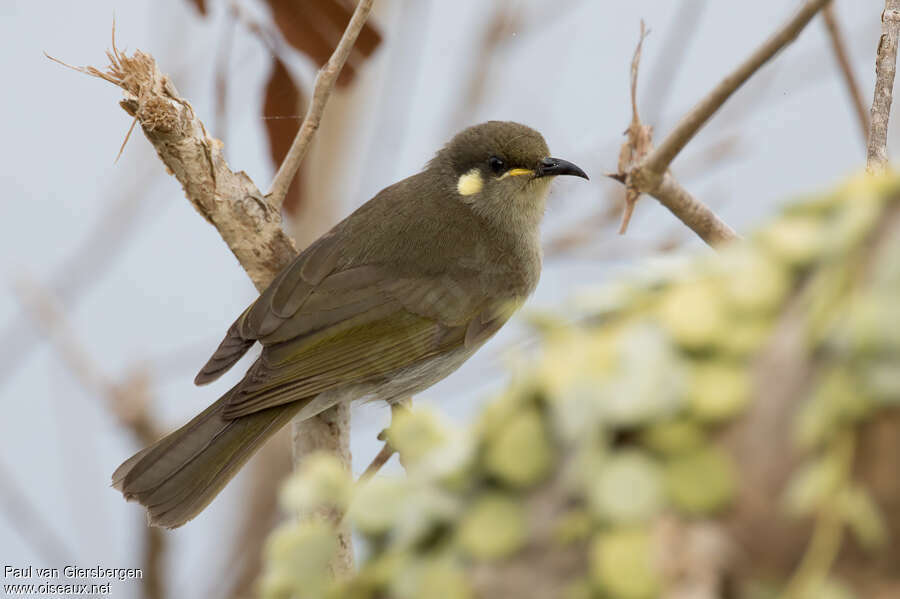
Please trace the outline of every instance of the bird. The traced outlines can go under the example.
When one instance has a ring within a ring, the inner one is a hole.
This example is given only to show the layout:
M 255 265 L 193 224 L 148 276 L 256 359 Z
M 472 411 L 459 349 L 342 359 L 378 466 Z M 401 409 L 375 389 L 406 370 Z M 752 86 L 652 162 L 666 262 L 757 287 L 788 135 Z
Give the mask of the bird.
M 385 188 L 297 255 L 229 328 L 224 339 L 194 379 L 197 385 L 210 384 L 233 366 L 256 343 L 262 344 L 261 354 L 238 383 L 188 423 L 127 459 L 112 473 L 112 487 L 146 507 L 150 526 L 178 528 L 199 514 L 267 439 L 291 420 L 310 418 L 341 402 L 381 400 L 393 403 L 411 397 L 451 374 L 504 325 L 535 289 L 541 272 L 542 257 L 539 232 L 551 181 L 559 175 L 589 178 L 582 169 L 568 161 L 552 157 L 541 133 L 513 121 L 489 121 L 462 130 L 434 155 L 422 171 Z

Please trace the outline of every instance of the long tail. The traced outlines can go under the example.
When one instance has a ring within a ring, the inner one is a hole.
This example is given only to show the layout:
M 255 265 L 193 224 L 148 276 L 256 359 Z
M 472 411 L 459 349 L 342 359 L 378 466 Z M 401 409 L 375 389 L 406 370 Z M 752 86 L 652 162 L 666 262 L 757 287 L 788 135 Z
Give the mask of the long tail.
M 189 521 L 207 506 L 244 464 L 266 440 L 288 422 L 304 403 L 300 401 L 272 408 L 231 420 L 224 419 L 223 414 L 230 392 L 224 396 L 184 426 L 137 453 L 118 467 L 112 476 L 112 486 L 121 491 L 127 500 L 136 500 L 147 508 L 149 524 L 174 529 Z

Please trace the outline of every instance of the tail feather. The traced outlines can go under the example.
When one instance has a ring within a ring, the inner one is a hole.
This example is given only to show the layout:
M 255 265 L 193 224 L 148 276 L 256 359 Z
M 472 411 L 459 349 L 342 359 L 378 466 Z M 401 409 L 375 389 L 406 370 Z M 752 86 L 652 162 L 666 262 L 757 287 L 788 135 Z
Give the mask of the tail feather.
M 267 439 L 288 422 L 304 403 L 300 401 L 269 409 L 233 420 L 225 419 L 223 413 L 230 394 L 228 393 L 184 426 L 126 460 L 112 475 L 113 486 L 121 492 L 127 500 L 136 500 L 146 507 L 150 524 L 170 528 L 178 527 L 190 520 L 207 506 L 252 455 Z
M 243 356 L 255 343 L 255 339 L 245 339 L 239 332 L 239 324 L 243 318 L 243 314 L 231 326 L 217 349 L 197 375 L 194 381 L 196 385 L 205 385 L 217 379 L 239 361 Z

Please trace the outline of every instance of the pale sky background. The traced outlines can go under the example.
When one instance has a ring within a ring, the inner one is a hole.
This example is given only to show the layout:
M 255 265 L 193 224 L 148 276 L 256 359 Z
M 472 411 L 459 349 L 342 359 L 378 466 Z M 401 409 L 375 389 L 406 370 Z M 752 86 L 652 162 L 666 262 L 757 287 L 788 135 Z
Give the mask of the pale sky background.
M 67 548 L 58 551 L 78 566 L 139 567 L 135 539 L 144 519 L 142 511 L 109 488 L 109 473 L 138 448 L 97 397 L 83 389 L 24 316 L 11 284 L 20 276 L 69 290 L 64 306 L 78 339 L 109 376 L 117 380 L 137 363 L 154 367 L 154 413 L 167 428 L 178 427 L 229 387 L 250 362 L 242 361 L 227 380 L 199 389 L 191 381 L 233 319 L 256 296 L 252 286 L 213 228 L 196 214 L 138 129 L 117 164 L 114 159 L 131 119 L 116 105 L 122 95 L 111 85 L 62 68 L 43 57 L 44 51 L 73 64 L 103 66 L 114 12 L 119 48 L 151 52 L 209 127 L 213 125 L 215 60 L 225 23 L 225 1 L 209 0 L 212 15 L 201 19 L 187 0 L 59 2 L 0 0 L 3 88 L 0 100 L 0 175 L 4 192 L 0 205 L 0 330 L 9 333 L 0 351 L 0 464 Z M 355 83 L 357 113 L 345 127 L 339 181 L 323 183 L 336 216 L 342 217 L 386 185 L 415 172 L 458 128 L 492 118 L 521 121 L 544 132 L 554 154 L 581 165 L 593 181 L 558 181 L 551 197 L 545 231 L 549 238 L 604 206 L 613 185 L 601 175 L 614 169 L 621 136 L 629 121 L 628 72 L 642 17 L 652 32 L 646 42 L 639 92 L 660 91 L 662 49 L 684 54 L 660 116 L 655 97 L 640 96 L 640 106 L 661 139 L 679 116 L 788 17 L 799 1 L 585 0 L 508 2 L 524 22 L 490 63 L 483 103 L 470 113 L 457 113 L 480 39 L 497 3 L 482 1 L 376 0 L 376 19 L 385 41 Z M 748 232 L 790 198 L 832 184 L 863 166 L 864 146 L 821 21 L 817 18 L 786 51 L 742 88 L 673 165 L 685 185 L 739 231 Z M 608 228 L 597 231 L 598 241 L 572 255 L 547 260 L 540 286 L 529 306 L 566 311 L 566 300 L 582 288 L 639 271 L 654 252 L 647 245 L 679 227 L 673 217 L 650 198 L 640 202 L 628 236 L 618 237 Z M 231 167 L 244 170 L 265 190 L 273 177 L 259 112 L 270 59 L 265 47 L 238 25 L 231 57 L 227 154 Z M 229 524 L 243 496 L 238 479 L 197 519 L 175 533 L 169 560 L 173 596 L 202 595 L 219 572 L 233 532 Z M 520 325 L 505 330 L 455 375 L 416 398 L 463 424 L 505 379 L 501 356 L 508 348 L 527 345 L 527 330 Z M 837 0 L 837 7 L 867 104 L 871 99 L 881 0 Z M 353 448 L 356 470 L 364 468 L 381 446 L 374 437 L 390 418 L 385 406 L 369 405 L 354 409 Z M 19 534 L 8 508 L 0 504 L 0 565 L 53 565 Z M 733 158 L 702 169 L 704 149 L 727 137 L 736 140 L 738 151 Z M 67 259 L 93 242 L 96 261 L 85 282 L 67 264 Z M 678 13 L 705 3 L 697 27 L 672 31 Z M 138 597 L 137 585 L 114 583 L 114 597 Z M 309 84 L 313 70 L 297 60 L 295 72 Z M 267 14 L 254 0 L 239 1 L 253 15 Z M 693 239 L 685 251 L 707 251 Z M 898 140 L 893 127 L 888 148 Z M 319 135 L 330 134 L 327 120 Z

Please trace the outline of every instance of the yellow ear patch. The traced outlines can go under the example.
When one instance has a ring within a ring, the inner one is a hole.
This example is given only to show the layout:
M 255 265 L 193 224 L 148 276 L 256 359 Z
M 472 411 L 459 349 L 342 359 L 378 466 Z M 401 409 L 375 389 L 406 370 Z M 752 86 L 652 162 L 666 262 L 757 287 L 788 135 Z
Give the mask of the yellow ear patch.
M 459 193 L 464 196 L 468 196 L 478 193 L 482 190 L 484 183 L 479 170 L 477 169 L 472 169 L 465 174 L 461 175 L 457 183 L 457 189 Z

